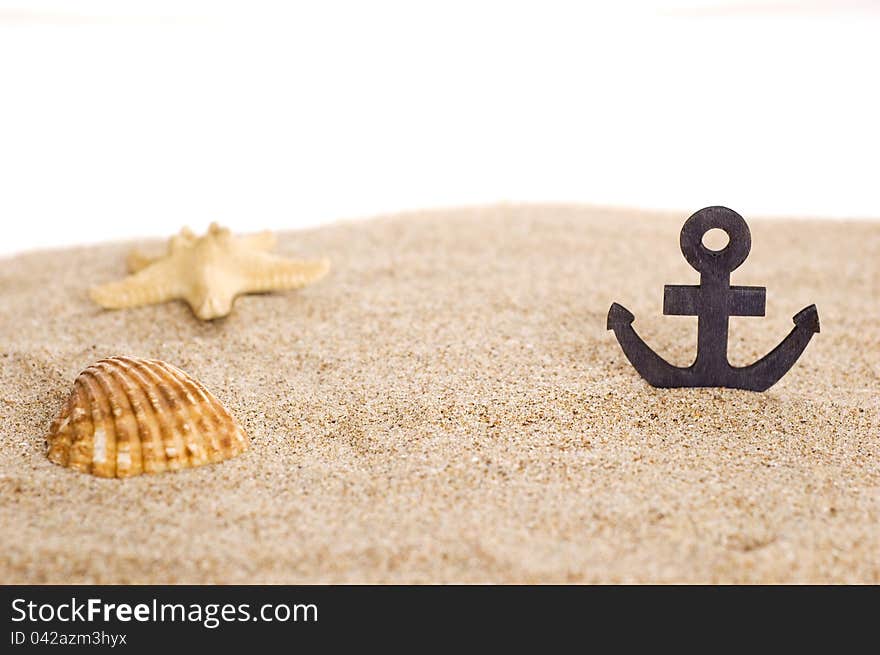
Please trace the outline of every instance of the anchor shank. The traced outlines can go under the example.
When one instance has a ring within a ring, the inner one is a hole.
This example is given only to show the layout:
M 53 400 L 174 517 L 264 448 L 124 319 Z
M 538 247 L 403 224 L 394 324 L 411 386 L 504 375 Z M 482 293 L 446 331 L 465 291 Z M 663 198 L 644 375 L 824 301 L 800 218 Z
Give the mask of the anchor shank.
M 700 371 L 712 371 L 717 372 L 727 369 L 729 365 L 727 357 L 729 321 L 728 297 L 729 291 L 729 273 L 709 274 L 704 272 L 701 276 L 700 291 L 700 305 L 698 313 L 697 357 L 693 367 Z

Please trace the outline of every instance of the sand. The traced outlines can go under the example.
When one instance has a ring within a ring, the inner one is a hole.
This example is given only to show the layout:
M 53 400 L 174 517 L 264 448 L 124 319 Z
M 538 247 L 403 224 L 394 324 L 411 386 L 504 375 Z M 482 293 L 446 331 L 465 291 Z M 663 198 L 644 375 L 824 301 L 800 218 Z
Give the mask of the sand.
M 792 328 L 791 315 L 812 302 L 818 305 L 822 329 L 788 376 L 766 393 L 720 390 L 654 390 L 627 363 L 604 320 L 611 301 L 622 302 L 637 316 L 635 327 L 656 350 L 678 364 L 688 364 L 695 347 L 695 318 L 661 316 L 663 283 L 697 283 L 677 246 L 684 217 L 573 207 L 498 207 L 400 215 L 281 235 L 278 251 L 291 256 L 329 256 L 335 265 L 327 279 L 298 292 L 241 297 L 228 319 L 200 323 L 182 302 L 116 312 L 99 310 L 86 296 L 89 285 L 122 276 L 129 243 L 31 253 L 0 261 L 0 583 L 236 583 L 499 582 L 878 583 L 880 573 L 880 222 L 750 221 L 754 249 L 733 282 L 768 286 L 767 317 L 732 319 L 731 359 L 741 365 L 764 355 Z M 200 378 L 240 421 L 251 437 L 251 448 L 240 457 L 214 466 L 119 481 L 93 478 L 52 464 L 45 457 L 45 433 L 79 371 L 99 358 L 120 354 L 162 358 Z

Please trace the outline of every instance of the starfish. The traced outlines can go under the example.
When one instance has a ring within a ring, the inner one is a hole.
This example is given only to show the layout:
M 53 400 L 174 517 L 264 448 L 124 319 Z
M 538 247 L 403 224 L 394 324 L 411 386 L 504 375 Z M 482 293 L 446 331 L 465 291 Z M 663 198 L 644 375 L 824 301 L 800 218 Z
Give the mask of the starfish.
M 172 238 L 165 256 L 152 257 L 135 250 L 129 256 L 127 262 L 131 275 L 121 280 L 92 288 L 90 294 L 93 300 L 106 309 L 128 308 L 180 299 L 185 300 L 199 319 L 209 320 L 226 316 L 230 313 L 235 298 L 241 294 L 300 288 L 322 277 L 330 269 L 328 260 L 302 261 L 289 260 L 269 253 L 276 243 L 274 235 L 268 232 L 233 238 L 229 230 L 213 223 L 205 236 L 197 237 L 188 227 Z

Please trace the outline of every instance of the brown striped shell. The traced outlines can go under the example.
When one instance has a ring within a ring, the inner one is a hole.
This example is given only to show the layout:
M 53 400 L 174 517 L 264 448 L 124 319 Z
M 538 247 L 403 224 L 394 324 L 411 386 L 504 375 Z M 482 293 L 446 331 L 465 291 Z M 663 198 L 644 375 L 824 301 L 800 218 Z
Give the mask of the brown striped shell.
M 48 437 L 48 458 L 54 463 L 101 477 L 128 477 L 144 473 L 153 473 L 217 462 L 235 456 L 247 448 L 248 440 L 244 432 L 216 398 L 198 382 L 179 369 L 164 362 L 127 357 L 114 357 L 92 364 L 76 378 L 72 391 L 58 418 L 52 423 Z

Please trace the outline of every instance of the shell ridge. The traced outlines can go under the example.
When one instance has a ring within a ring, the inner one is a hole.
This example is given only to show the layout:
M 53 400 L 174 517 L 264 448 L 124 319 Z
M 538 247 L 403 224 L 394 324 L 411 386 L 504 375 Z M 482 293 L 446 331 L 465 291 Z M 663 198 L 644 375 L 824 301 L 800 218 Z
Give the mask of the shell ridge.
M 95 426 L 95 417 L 91 411 L 87 411 L 82 407 L 89 407 L 91 403 L 89 388 L 80 386 L 77 390 L 71 416 L 73 432 L 68 452 L 68 465 L 80 470 L 92 471 L 94 467 L 94 458 L 89 449 L 93 449 Z
M 99 461 L 106 461 L 106 445 L 111 441 L 116 444 L 116 477 L 126 477 L 133 474 L 133 470 L 139 470 L 140 450 L 133 452 L 133 441 L 130 426 L 125 419 L 127 413 L 134 414 L 126 397 L 124 405 L 120 401 L 120 396 L 124 396 L 116 386 L 115 381 L 107 375 L 106 371 L 97 364 L 89 368 L 89 374 L 100 389 L 100 399 L 108 405 L 109 411 L 104 417 L 103 430 L 95 430 L 94 437 L 94 458 Z M 108 438 L 111 433 L 114 439 Z
M 117 435 L 115 423 L 111 419 L 111 408 L 94 376 L 95 372 L 92 366 L 81 373 L 77 381 L 84 391 L 90 408 L 89 417 L 92 427 L 92 453 L 89 472 L 102 477 L 114 477 L 117 473 Z M 103 446 L 96 449 L 96 442 Z
M 99 365 L 109 374 L 121 390 L 131 409 L 140 443 L 140 453 L 141 465 L 146 472 L 158 472 L 166 469 L 167 465 L 164 453 L 161 458 L 154 456 L 157 450 L 163 450 L 161 436 L 151 423 L 148 411 L 149 401 L 141 387 L 133 382 L 125 363 L 116 358 L 110 358 Z
M 204 424 L 200 426 L 207 439 L 203 439 L 203 445 L 209 445 L 210 449 L 205 448 L 202 456 L 213 462 L 223 453 L 218 436 L 218 432 L 223 429 L 224 425 L 231 417 L 226 421 L 216 408 L 219 404 L 207 390 L 200 386 L 185 372 L 164 362 L 155 362 L 170 376 L 175 379 L 184 391 L 185 395 L 190 402 L 190 406 Z M 200 397 L 201 402 L 196 402 L 196 397 Z M 197 396 L 192 396 L 194 390 Z
M 94 368 L 94 377 L 102 387 L 111 412 L 108 423 L 114 425 L 116 436 L 116 465 L 118 477 L 127 477 L 141 472 L 143 468 L 142 454 L 137 431 L 137 423 L 134 417 L 134 411 L 127 396 L 122 388 L 117 385 L 116 381 L 108 372 L 104 362 L 99 362 Z
M 205 446 L 206 438 L 204 432 L 211 432 L 211 426 L 200 424 L 204 417 L 195 403 L 191 401 L 191 395 L 184 384 L 176 377 L 172 375 L 162 367 L 160 367 L 165 372 L 167 384 L 177 391 L 179 402 L 175 410 L 181 422 L 185 437 L 185 446 L 192 462 L 196 464 L 202 464 L 209 461 L 207 450 Z
M 148 442 L 149 448 L 145 451 L 142 447 L 142 457 L 144 468 L 150 472 L 165 471 L 169 466 L 169 462 L 166 452 L 161 427 L 161 414 L 157 412 L 154 400 L 150 395 L 148 388 L 143 384 L 130 363 L 123 358 L 115 357 L 107 361 L 113 362 L 118 379 L 126 385 L 127 393 L 135 412 L 141 434 L 148 433 L 150 437 Z M 147 451 L 151 456 L 147 458 Z
M 181 468 L 188 463 L 182 437 L 177 430 L 175 421 L 169 421 L 169 415 L 173 415 L 166 390 L 144 361 L 126 357 L 115 358 L 126 363 L 129 367 L 128 371 L 140 387 L 153 409 L 153 416 L 156 421 L 162 448 L 162 453 L 168 469 L 175 470 Z
M 203 384 L 180 369 L 169 364 L 162 362 L 163 365 L 175 371 L 199 392 L 215 418 L 216 424 L 221 427 L 227 426 L 231 427 L 231 434 L 226 435 L 230 442 L 226 444 L 220 443 L 223 448 L 218 448 L 215 441 L 215 448 L 222 453 L 224 448 L 234 448 L 235 452 L 241 452 L 247 446 L 243 431 L 238 423 L 223 405 Z
M 140 360 L 139 370 L 143 375 L 147 376 L 159 393 L 165 400 L 163 419 L 168 429 L 168 434 L 171 440 L 175 457 L 184 466 L 192 466 L 198 463 L 192 459 L 187 444 L 185 421 L 178 410 L 181 404 L 180 398 L 176 395 L 173 387 L 167 383 L 166 379 L 156 371 L 154 360 Z M 166 449 L 166 458 L 169 457 Z
M 154 374 L 160 379 L 169 392 L 173 392 L 172 411 L 176 417 L 181 431 L 183 446 L 189 460 L 190 465 L 194 466 L 206 463 L 206 454 L 203 445 L 204 439 L 197 439 L 198 432 L 193 427 L 192 423 L 184 410 L 192 406 L 187 397 L 189 394 L 184 385 L 163 366 L 164 362 L 157 360 L 152 360 L 148 363 L 153 369 Z

